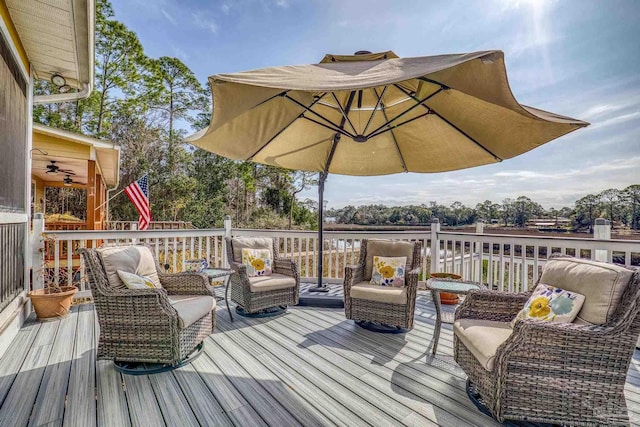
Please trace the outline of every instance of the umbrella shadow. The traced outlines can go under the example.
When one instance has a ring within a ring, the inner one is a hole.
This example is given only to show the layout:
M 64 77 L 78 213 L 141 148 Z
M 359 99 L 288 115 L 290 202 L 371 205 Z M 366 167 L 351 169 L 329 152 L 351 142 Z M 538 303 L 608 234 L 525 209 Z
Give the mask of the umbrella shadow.
M 361 328 L 348 319 L 337 324 L 325 329 L 315 331 L 304 335 L 304 341 L 297 346 L 303 348 L 308 348 L 315 345 L 331 348 L 339 354 L 356 353 L 362 355 L 371 360 L 371 364 L 382 366 L 391 360 L 404 348 L 407 343 L 404 334 L 395 334 L 391 335 L 372 332 Z

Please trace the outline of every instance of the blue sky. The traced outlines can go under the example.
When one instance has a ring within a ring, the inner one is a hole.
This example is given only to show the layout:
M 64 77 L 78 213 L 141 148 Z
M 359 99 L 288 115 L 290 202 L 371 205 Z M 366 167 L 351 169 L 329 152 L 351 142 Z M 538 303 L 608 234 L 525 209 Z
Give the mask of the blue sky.
M 509 80 L 515 97 L 521 103 L 590 122 L 591 126 L 560 138 L 521 156 L 496 164 L 453 172 L 433 174 L 402 174 L 380 177 L 350 177 L 331 175 L 324 190 L 329 207 L 378 203 L 393 205 L 427 203 L 434 200 L 448 205 L 458 200 L 469 206 L 488 199 L 498 203 L 505 199 L 525 195 L 542 204 L 545 208 L 566 206 L 584 195 L 640 183 L 640 1 L 634 0 L 479 0 L 475 1 L 269 0 L 206 1 L 188 0 L 112 0 L 117 18 L 136 32 L 149 56 L 176 56 L 192 69 L 203 84 L 209 75 L 277 65 L 316 63 L 327 53 L 350 54 L 358 50 L 382 51 L 391 50 L 401 56 L 419 56 L 496 49 L 504 50 Z M 302 195 L 316 200 L 315 190 Z

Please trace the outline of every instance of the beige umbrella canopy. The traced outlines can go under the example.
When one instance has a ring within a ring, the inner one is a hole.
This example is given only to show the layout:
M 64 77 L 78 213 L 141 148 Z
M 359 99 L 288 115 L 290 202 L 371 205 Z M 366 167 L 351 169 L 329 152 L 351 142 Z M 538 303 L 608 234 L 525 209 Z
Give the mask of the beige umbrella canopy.
M 209 78 L 213 95 L 213 113 L 210 127 L 193 135 L 186 140 L 201 148 L 232 159 L 245 160 L 292 169 L 320 172 L 319 191 L 319 242 L 322 242 L 322 202 L 324 183 L 328 173 L 365 176 L 390 174 L 401 172 L 440 172 L 467 168 L 496 162 L 517 156 L 589 123 L 521 105 L 515 99 L 508 84 L 502 51 L 483 51 L 471 53 L 409 58 L 400 58 L 392 52 L 373 53 L 363 52 L 348 56 L 328 55 L 318 64 L 275 67 L 236 73 L 215 75 Z M 318 252 L 318 280 L 320 288 L 322 275 L 322 251 Z
M 346 56 L 328 55 L 318 64 L 275 67 L 230 74 L 219 74 L 209 78 L 213 92 L 214 110 L 210 127 L 188 138 L 192 144 L 226 157 L 294 169 L 363 176 L 380 175 L 402 172 L 440 172 L 466 168 L 496 162 L 517 156 L 589 123 L 521 105 L 515 99 L 508 84 L 502 51 L 483 51 L 471 53 L 410 58 L 399 58 L 392 52 Z

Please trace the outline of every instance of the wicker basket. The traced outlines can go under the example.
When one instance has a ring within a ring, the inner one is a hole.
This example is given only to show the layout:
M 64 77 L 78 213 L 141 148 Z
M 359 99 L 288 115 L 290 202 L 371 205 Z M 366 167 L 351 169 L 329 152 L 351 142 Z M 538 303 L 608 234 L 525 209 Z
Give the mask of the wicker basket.
M 79 290 L 75 287 L 71 286 L 61 287 L 61 292 L 55 293 L 49 293 L 49 291 L 45 289 L 40 289 L 34 290 L 28 293 L 35 311 L 38 318 L 43 319 L 57 317 L 66 315 L 68 312 L 73 299 L 74 294 Z
M 455 305 L 459 302 L 459 298 L 457 294 L 445 292 L 440 292 L 440 296 L 441 304 L 451 305 Z M 451 273 L 431 273 L 431 278 L 439 278 L 461 280 L 462 276 L 457 274 Z

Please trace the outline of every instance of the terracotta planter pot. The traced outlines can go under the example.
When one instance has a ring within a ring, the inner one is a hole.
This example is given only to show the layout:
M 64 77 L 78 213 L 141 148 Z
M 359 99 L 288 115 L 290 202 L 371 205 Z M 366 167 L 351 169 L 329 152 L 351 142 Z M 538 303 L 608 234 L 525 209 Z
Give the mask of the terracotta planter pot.
M 73 299 L 74 294 L 79 290 L 75 287 L 63 286 L 60 293 L 48 293 L 48 290 L 42 289 L 31 291 L 28 295 L 33 305 L 35 311 L 38 318 L 43 319 L 57 317 L 66 315 L 68 312 Z
M 454 305 L 459 302 L 459 298 L 457 294 L 445 292 L 440 292 L 440 296 L 441 304 L 450 305 Z M 459 280 L 463 278 L 460 275 L 452 273 L 432 273 L 430 277 L 437 278 L 441 278 Z

